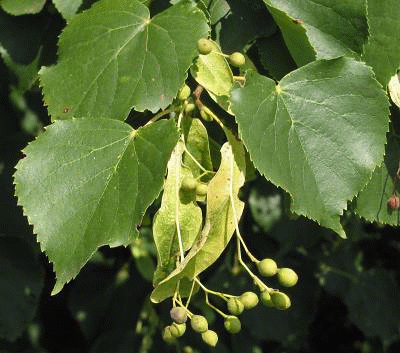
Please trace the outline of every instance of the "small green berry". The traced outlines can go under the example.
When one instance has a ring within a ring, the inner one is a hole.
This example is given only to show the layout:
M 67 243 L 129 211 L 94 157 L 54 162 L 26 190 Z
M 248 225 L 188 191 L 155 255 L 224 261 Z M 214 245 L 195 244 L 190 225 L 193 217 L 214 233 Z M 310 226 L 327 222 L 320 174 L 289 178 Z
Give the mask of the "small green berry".
M 212 43 L 209 39 L 203 38 L 202 38 L 198 40 L 197 44 L 197 48 L 200 54 L 205 55 L 209 54 L 212 51 L 213 47 Z
M 180 337 L 185 333 L 186 329 L 186 323 L 178 324 L 174 322 L 173 324 L 169 326 L 170 328 L 171 333 L 173 337 Z
M 244 55 L 238 52 L 235 52 L 230 55 L 229 56 L 229 62 L 230 62 L 232 66 L 236 67 L 240 67 L 244 65 L 245 63 L 245 59 Z
M 163 340 L 167 343 L 171 343 L 175 341 L 175 337 L 172 335 L 171 328 L 172 327 L 168 326 L 166 328 L 165 326 L 162 336 Z
M 246 310 L 254 308 L 258 304 L 259 300 L 257 294 L 249 291 L 242 294 L 239 299 L 243 304 Z
M 182 179 L 181 184 L 181 190 L 184 192 L 192 192 L 196 190 L 197 182 L 195 178 L 191 177 L 186 177 Z
M 263 304 L 268 307 L 274 307 L 274 305 L 272 301 L 270 293 L 266 290 L 262 292 L 261 292 L 260 296 L 260 300 L 262 303 Z
M 213 119 L 211 110 L 207 107 L 203 105 L 200 111 L 200 115 L 204 121 L 209 122 L 211 122 Z
M 235 316 L 229 316 L 225 319 L 224 323 L 225 329 L 230 333 L 235 334 L 241 331 L 241 323 L 239 319 Z
M 196 107 L 194 103 L 187 103 L 184 109 L 185 113 L 188 114 L 193 111 Z
M 240 300 L 240 299 L 236 297 L 233 297 L 229 299 L 227 303 L 227 308 L 230 313 L 234 315 L 240 315 L 244 310 L 244 305 Z
M 280 268 L 278 271 L 278 280 L 281 285 L 287 287 L 291 287 L 295 285 L 298 281 L 298 276 L 295 271 L 289 268 Z
M 190 346 L 187 346 L 183 347 L 183 353 L 193 353 L 193 348 Z
M 206 332 L 208 329 L 208 323 L 207 319 L 203 316 L 199 315 L 193 315 L 191 319 L 191 326 L 194 331 L 201 333 Z
M 180 101 L 184 101 L 190 96 L 191 92 L 190 87 L 185 84 L 184 85 L 180 90 L 178 94 L 178 98 Z
M 272 259 L 268 258 L 266 258 L 257 263 L 257 267 L 259 272 L 262 276 L 269 277 L 273 276 L 277 273 L 278 269 L 276 262 Z
M 291 302 L 289 297 L 284 293 L 277 291 L 275 291 L 270 294 L 271 295 L 271 299 L 274 305 L 277 309 L 284 310 L 288 309 L 291 305 Z
M 170 310 L 170 315 L 173 321 L 179 324 L 185 323 L 187 320 L 187 313 L 185 308 L 181 307 L 175 307 Z
M 197 183 L 196 188 L 196 194 L 200 196 L 204 196 L 207 195 L 208 188 L 207 184 L 201 183 Z
M 208 331 L 203 332 L 201 336 L 203 341 L 210 346 L 215 347 L 218 341 L 218 337 L 217 333 L 211 330 L 206 330 Z

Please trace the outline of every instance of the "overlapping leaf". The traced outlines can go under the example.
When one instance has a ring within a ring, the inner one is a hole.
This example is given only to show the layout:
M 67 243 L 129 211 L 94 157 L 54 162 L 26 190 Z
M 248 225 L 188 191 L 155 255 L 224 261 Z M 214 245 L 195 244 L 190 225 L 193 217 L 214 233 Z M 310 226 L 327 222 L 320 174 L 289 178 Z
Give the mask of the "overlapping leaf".
M 368 67 L 351 59 L 341 58 L 327 61 L 323 60 L 314 62 L 292 72 L 281 80 L 277 86 L 273 80 L 254 73 L 248 75 L 245 87 L 235 87 L 232 92 L 232 109 L 236 115 L 240 134 L 257 169 L 267 178 L 290 193 L 293 199 L 292 210 L 297 213 L 305 215 L 334 230 L 343 236 L 344 233 L 339 221 L 343 210 L 347 205 L 347 201 L 353 198 L 367 182 L 376 166 L 382 162 L 388 127 L 388 103 L 386 95 Z
M 107 244 L 111 246 L 126 245 L 132 241 L 144 212 L 157 196 L 161 189 L 168 160 L 178 138 L 176 127 L 173 121 L 161 121 L 137 130 L 124 123 L 109 119 L 98 119 L 84 118 L 57 122 L 51 126 L 24 150 L 27 156 L 18 163 L 15 175 L 16 194 L 37 236 L 42 248 L 53 263 L 57 278 L 57 283 L 52 293 L 60 291 L 65 283 L 74 278 L 98 247 Z
M 188 153 L 184 153 L 183 158 L 184 163 L 192 172 L 194 177 L 200 177 L 202 174 L 201 181 L 208 181 L 213 174 L 204 174 L 203 170 L 197 165 L 197 161 L 206 171 L 212 171 L 213 167 L 210 154 L 208 134 L 206 129 L 200 119 L 194 119 L 190 118 L 188 119 L 184 119 L 183 124 L 183 130 L 185 137 L 187 151 L 192 155 L 190 157 Z
M 82 4 L 83 0 L 53 0 L 54 5 L 57 9 L 67 21 L 70 21 L 75 15 L 79 8 Z
M 204 15 L 191 0 L 184 0 L 150 19 L 148 7 L 136 0 L 100 0 L 88 10 L 74 17 L 60 36 L 59 45 L 59 61 L 56 66 L 42 69 L 41 78 L 44 94 L 44 99 L 52 118 L 81 117 L 100 117 L 124 120 L 132 107 L 139 111 L 147 109 L 153 112 L 167 107 L 172 101 L 186 77 L 189 66 L 197 54 L 196 43 L 198 39 L 208 35 L 208 27 Z
M 315 51 L 317 59 L 328 59 L 346 55 L 352 56 L 361 54 L 363 50 L 363 45 L 366 40 L 368 33 L 366 18 L 365 0 L 327 2 L 322 0 L 306 0 L 302 1 L 294 0 L 263 0 L 269 9 L 280 27 L 288 47 L 298 65 L 300 66 L 312 61 L 312 51 L 308 46 L 307 41 Z
M 42 10 L 47 0 L 1 0 L 0 4 L 3 10 L 10 14 L 15 16 L 29 14 L 36 14 Z
M 168 166 L 168 175 L 164 184 L 164 190 L 160 208 L 155 217 L 153 225 L 153 236 L 157 247 L 158 257 L 158 261 L 157 270 L 154 277 L 154 283 L 157 284 L 160 280 L 165 278 L 175 267 L 177 259 L 180 255 L 180 241 L 182 246 L 182 250 L 186 251 L 192 246 L 193 242 L 201 230 L 202 220 L 202 213 L 194 198 L 189 202 L 182 202 L 180 196 L 180 189 L 181 181 L 186 177 L 193 177 L 190 169 L 182 167 L 182 158 L 184 150 L 183 142 L 179 141 L 172 154 Z M 177 222 L 179 222 L 180 239 L 179 240 L 178 233 Z
M 393 192 L 399 193 L 399 182 L 394 180 L 397 180 L 396 174 L 399 168 L 400 154 L 400 147 L 398 142 L 394 136 L 389 136 L 386 148 L 385 161 L 382 165 L 376 168 L 371 179 L 356 198 L 355 211 L 358 215 L 371 222 L 376 222 L 394 225 L 400 225 L 400 219 L 399 212 L 391 210 L 387 204 L 388 199 L 392 196 Z
M 376 0 L 367 0 L 367 10 L 369 30 L 370 35 L 365 48 L 364 60 L 373 67 L 374 71 L 379 82 L 385 87 L 400 65 L 400 24 L 399 20 L 400 14 L 400 7 L 398 1 L 394 0 L 388 0 L 384 1 Z
M 235 229 L 235 222 L 231 196 L 232 195 L 236 215 L 239 219 L 244 207 L 244 203 L 238 199 L 237 194 L 245 179 L 245 161 L 243 145 L 232 136 L 230 136 L 230 143 L 226 143 L 222 146 L 221 151 L 222 159 L 220 168 L 209 184 L 207 196 L 207 209 L 205 225 L 203 229 L 197 238 L 193 246 L 185 258 L 169 276 L 157 285 L 151 296 L 152 301 L 159 302 L 174 294 L 178 282 L 182 280 L 186 281 L 196 276 L 207 268 L 218 258 L 229 242 Z M 180 285 L 180 291 L 183 295 L 187 294 Z

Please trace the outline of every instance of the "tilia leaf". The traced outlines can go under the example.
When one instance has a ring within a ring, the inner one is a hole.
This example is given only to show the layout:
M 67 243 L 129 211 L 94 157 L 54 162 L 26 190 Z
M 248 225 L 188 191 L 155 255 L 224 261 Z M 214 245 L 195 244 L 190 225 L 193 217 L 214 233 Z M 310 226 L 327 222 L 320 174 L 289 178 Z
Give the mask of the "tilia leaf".
M 115 120 L 82 118 L 56 122 L 52 125 L 24 150 L 26 157 L 18 163 L 15 178 L 16 195 L 36 233 L 41 246 L 53 264 L 57 279 L 53 294 L 59 292 L 65 284 L 77 275 L 79 271 L 99 247 L 103 245 L 117 246 L 130 244 L 137 231 L 136 227 L 140 222 L 146 209 L 158 195 L 162 187 L 167 164 L 172 150 L 178 140 L 178 133 L 174 122 L 163 120 L 134 131 L 129 125 Z
M 158 255 L 158 263 L 156 272 L 154 276 L 154 283 L 157 283 L 175 269 L 176 262 L 180 255 L 180 243 L 181 241 L 183 251 L 187 251 L 192 245 L 194 240 L 200 231 L 202 224 L 202 213 L 200 207 L 196 204 L 195 196 L 190 202 L 181 202 L 180 191 L 181 180 L 189 176 L 193 178 L 192 173 L 189 169 L 182 166 L 182 158 L 184 150 L 183 142 L 179 141 L 174 150 L 168 163 L 168 175 L 164 184 L 164 190 L 160 208 L 155 217 L 153 225 L 153 234 L 157 249 Z M 179 224 L 179 237 L 178 234 L 178 229 L 177 224 Z
M 186 284 L 188 279 L 192 279 L 213 263 L 221 254 L 229 242 L 235 229 L 235 217 L 232 206 L 234 204 L 236 217 L 240 218 L 245 204 L 239 200 L 237 195 L 240 188 L 244 183 L 245 177 L 245 158 L 243 145 L 231 135 L 229 139 L 230 143 L 226 143 L 222 146 L 221 151 L 222 158 L 220 168 L 208 185 L 206 219 L 204 227 L 196 239 L 191 249 L 185 258 L 169 276 L 158 284 L 152 293 L 151 298 L 153 302 L 159 302 L 173 295 L 179 281 L 183 279 Z M 183 295 L 188 295 L 180 285 L 180 293 Z
M 340 216 L 350 200 L 360 191 L 370 178 L 376 166 L 382 162 L 388 127 L 388 99 L 380 85 L 373 77 L 372 70 L 363 64 L 350 59 L 340 59 L 316 61 L 290 73 L 281 80 L 278 85 L 272 80 L 255 73 L 247 75 L 245 87 L 235 87 L 232 92 L 232 109 L 236 115 L 240 134 L 256 168 L 270 180 L 290 193 L 293 199 L 292 208 L 294 212 L 307 216 L 344 236 L 343 230 L 340 224 Z
M 167 107 L 172 101 L 186 77 L 190 64 L 197 54 L 196 43 L 199 38 L 207 36 L 208 27 L 204 14 L 193 1 L 184 0 L 151 18 L 147 6 L 136 0 L 100 0 L 88 10 L 74 17 L 65 28 L 59 39 L 59 60 L 58 65 L 42 69 L 40 76 L 44 94 L 44 100 L 53 119 L 57 118 L 78 117 L 98 117 L 124 120 L 133 107 L 140 112 L 147 109 L 153 112 Z

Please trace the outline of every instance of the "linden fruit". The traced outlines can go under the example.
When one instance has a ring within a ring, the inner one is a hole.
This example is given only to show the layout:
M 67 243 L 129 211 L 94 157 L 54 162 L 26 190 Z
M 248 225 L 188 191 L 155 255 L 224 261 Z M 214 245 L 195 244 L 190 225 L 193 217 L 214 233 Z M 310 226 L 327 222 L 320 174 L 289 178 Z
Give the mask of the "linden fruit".
M 240 300 L 239 298 L 235 297 L 231 298 L 230 298 L 227 303 L 227 308 L 230 313 L 234 315 L 240 315 L 244 310 L 244 305 Z
M 181 307 L 175 307 L 170 310 L 170 315 L 172 319 L 175 323 L 180 324 L 185 323 L 187 320 L 187 313 L 185 308 Z
M 245 63 L 245 59 L 244 55 L 238 52 L 234 52 L 228 57 L 230 64 L 235 67 L 240 67 L 244 65 Z
M 209 54 L 212 51 L 213 47 L 212 43 L 209 39 L 203 38 L 202 38 L 198 40 L 197 44 L 197 48 L 200 54 L 205 55 Z
M 269 294 L 271 295 L 271 299 L 275 307 L 280 310 L 284 310 L 288 309 L 291 305 L 291 303 L 290 299 L 286 294 L 281 292 L 276 291 Z
M 257 263 L 258 272 L 263 276 L 268 277 L 274 276 L 278 271 L 278 268 L 276 263 L 273 259 L 267 258 L 266 258 Z
M 208 329 L 208 323 L 207 319 L 203 316 L 199 315 L 193 315 L 191 319 L 191 326 L 194 331 L 201 333 L 206 332 Z
M 218 341 L 218 337 L 217 333 L 211 330 L 208 330 L 202 333 L 202 340 L 207 344 L 210 346 L 215 347 Z
M 253 292 L 248 291 L 248 292 L 243 293 L 239 298 L 243 305 L 246 310 L 254 308 L 258 304 L 259 300 L 257 294 Z
M 230 333 L 235 334 L 241 331 L 241 323 L 239 319 L 235 316 L 229 316 L 225 319 L 224 323 L 225 329 Z
M 298 281 L 298 276 L 295 271 L 289 268 L 282 268 L 278 270 L 278 280 L 281 285 L 287 287 L 291 287 L 295 285 Z

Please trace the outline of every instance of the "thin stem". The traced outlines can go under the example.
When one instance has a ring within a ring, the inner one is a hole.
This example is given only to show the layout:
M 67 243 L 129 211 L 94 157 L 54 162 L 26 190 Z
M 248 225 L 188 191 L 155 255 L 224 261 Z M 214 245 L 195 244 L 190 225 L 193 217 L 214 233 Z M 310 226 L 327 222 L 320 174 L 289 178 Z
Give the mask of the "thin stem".
M 172 106 L 158 113 L 151 118 L 145 125 L 146 126 L 156 121 L 162 117 L 173 112 L 179 111 L 180 109 L 181 108 L 176 106 Z
M 235 226 L 236 234 L 238 238 L 242 244 L 245 251 L 248 256 L 252 262 L 258 263 L 259 261 L 258 259 L 253 256 L 247 247 L 242 237 L 241 236 L 238 223 L 238 218 L 234 201 L 233 192 L 233 180 L 234 174 L 233 176 L 234 162 L 234 158 L 231 158 L 230 179 L 230 198 L 232 210 Z M 240 258 L 241 260 L 241 255 Z
M 186 306 L 185 304 L 186 309 L 187 309 L 191 299 L 194 289 L 194 287 L 195 281 L 192 281 L 192 284 L 190 292 L 188 298 L 186 302 Z
M 197 277 L 193 280 L 196 281 L 203 290 L 206 293 L 215 295 L 225 300 L 226 301 L 228 301 L 227 297 L 228 298 L 235 297 L 235 296 L 223 293 L 213 291 L 205 287 L 200 281 Z
M 205 292 L 206 304 L 213 309 L 223 317 L 224 319 L 228 317 L 228 315 L 223 312 L 219 309 L 209 302 L 209 299 L 208 294 L 209 293 Z

